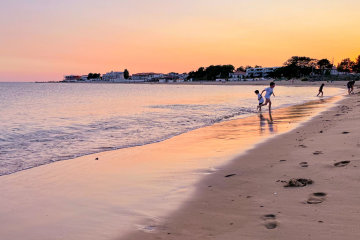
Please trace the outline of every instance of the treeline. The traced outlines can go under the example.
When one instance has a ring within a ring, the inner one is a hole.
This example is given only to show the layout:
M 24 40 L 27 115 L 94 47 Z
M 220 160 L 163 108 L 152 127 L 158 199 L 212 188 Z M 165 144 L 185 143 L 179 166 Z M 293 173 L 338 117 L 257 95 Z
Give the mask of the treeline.
M 233 65 L 212 65 L 206 68 L 202 67 L 200 67 L 197 71 L 193 71 L 189 72 L 188 79 L 193 79 L 194 81 L 207 80 L 216 80 L 216 78 L 228 78 L 230 73 L 232 73 L 235 69 Z
M 303 56 L 293 56 L 286 61 L 283 66 L 268 74 L 267 77 L 274 78 L 286 78 L 288 79 L 305 77 L 311 75 L 330 75 L 332 70 L 334 66 L 329 60 L 325 58 L 320 60 L 309 57 Z M 218 78 L 229 78 L 229 74 L 233 72 L 235 68 L 233 65 L 212 65 L 207 68 L 201 67 L 196 71 L 189 72 L 188 79 L 193 79 L 194 81 L 209 80 L 214 80 Z M 345 58 L 337 65 L 336 69 L 340 72 L 356 73 L 360 73 L 360 55 L 353 61 L 349 58 Z M 241 66 L 235 70 L 244 72 L 249 68 L 253 68 L 250 66 L 245 67 Z M 256 64 L 254 68 L 260 68 L 262 67 Z M 247 76 L 251 78 L 254 76 Z
M 330 75 L 332 70 L 334 66 L 327 58 L 318 60 L 309 57 L 301 56 L 293 56 L 285 62 L 283 66 L 277 69 L 273 72 L 269 74 L 269 77 L 275 78 L 279 78 L 284 77 L 288 79 L 294 78 L 298 78 L 307 76 L 312 75 Z M 348 58 L 344 59 L 338 64 L 336 69 L 340 72 L 349 72 L 360 73 L 360 54 L 355 61 L 352 61 Z

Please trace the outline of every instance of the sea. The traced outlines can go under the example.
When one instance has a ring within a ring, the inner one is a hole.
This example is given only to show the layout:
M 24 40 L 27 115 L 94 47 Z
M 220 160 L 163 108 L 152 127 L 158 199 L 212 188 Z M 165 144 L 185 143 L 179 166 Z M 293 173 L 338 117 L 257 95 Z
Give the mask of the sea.
M 5 175 L 58 161 L 71 159 L 89 154 L 150 144 L 168 139 L 183 133 L 224 121 L 250 116 L 256 114 L 258 102 L 254 90 L 262 90 L 267 86 L 229 85 L 122 84 L 31 83 L 0 83 L 0 175 Z M 316 99 L 318 87 L 291 87 L 277 86 L 274 91 L 273 104 L 274 109 L 300 104 Z M 340 94 L 340 89 L 328 87 L 324 89 L 326 98 Z

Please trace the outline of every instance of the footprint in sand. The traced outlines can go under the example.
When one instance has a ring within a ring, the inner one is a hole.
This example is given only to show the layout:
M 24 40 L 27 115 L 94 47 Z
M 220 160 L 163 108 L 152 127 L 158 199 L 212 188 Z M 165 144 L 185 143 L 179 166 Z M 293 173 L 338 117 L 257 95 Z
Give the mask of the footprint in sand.
M 312 153 L 315 155 L 323 154 L 323 152 L 321 151 L 316 151 Z
M 229 174 L 223 177 L 227 178 L 237 175 L 235 174 Z
M 307 201 L 308 204 L 318 204 L 323 202 L 324 200 L 325 202 L 325 198 L 327 194 L 323 192 L 317 192 L 312 194 L 311 194 Z
M 335 163 L 334 166 L 337 167 L 342 167 L 346 166 L 351 162 L 349 161 L 342 161 Z
M 300 165 L 300 166 L 304 168 L 307 167 L 308 167 L 308 162 L 302 162 L 298 164 Z
M 268 229 L 275 229 L 278 225 L 277 221 L 274 219 L 276 219 L 276 215 L 274 214 L 267 214 L 262 217 L 262 218 L 264 221 L 264 226 Z

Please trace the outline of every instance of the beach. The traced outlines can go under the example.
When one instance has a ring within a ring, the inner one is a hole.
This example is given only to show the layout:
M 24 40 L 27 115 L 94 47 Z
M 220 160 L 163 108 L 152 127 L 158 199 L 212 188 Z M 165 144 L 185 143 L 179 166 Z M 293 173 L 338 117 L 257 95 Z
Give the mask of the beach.
M 360 48 L 359 19 L 360 1 L 269 1 L 202 1 L 198 0 L 170 1 L 16 1 L 2 0 L 0 30 L 0 240 L 289 240 L 360 240 L 360 193 L 358 187 L 360 180 Z
M 356 162 L 357 139 L 356 124 L 357 95 L 345 98 L 333 89 L 335 96 L 317 99 L 275 109 L 269 114 L 266 109 L 261 113 L 254 113 L 217 122 L 211 125 L 195 129 L 155 143 L 86 155 L 65 161 L 58 161 L 0 177 L 0 223 L 0 232 L 4 240 L 25 239 L 84 239 L 88 240 L 113 239 L 237 239 L 240 235 L 245 239 L 286 238 L 294 228 L 303 229 L 317 221 L 322 221 L 325 230 L 329 216 L 313 217 L 314 208 L 327 207 L 329 213 L 343 206 L 348 210 L 350 205 L 339 204 L 326 207 L 335 200 L 333 187 L 338 187 L 337 183 L 327 183 L 337 171 L 343 177 L 346 172 L 342 171 L 351 168 L 351 175 L 358 169 L 352 167 Z M 292 178 L 309 178 L 315 182 L 311 185 L 300 188 L 286 188 L 282 186 Z M 327 196 L 320 196 L 321 204 L 305 204 L 312 192 L 325 192 Z M 352 162 L 345 167 L 332 167 L 335 162 L 342 161 L 344 157 Z M 344 146 L 348 146 L 350 157 L 343 155 Z M 343 137 L 346 145 L 339 145 L 338 137 Z M 217 102 L 230 97 L 212 97 Z M 339 159 L 329 158 L 329 154 L 340 155 Z M 324 142 L 320 137 L 324 137 L 327 141 L 325 146 L 320 145 Z M 300 93 L 309 89 L 296 88 Z M 355 222 L 351 221 L 347 226 L 351 228 Z M 339 153 L 330 153 L 337 148 Z M 337 140 L 331 140 L 330 136 L 335 136 Z M 291 89 L 278 89 L 285 92 Z M 348 230 L 348 234 L 357 232 Z
M 359 127 L 360 105 L 358 89 L 356 94 L 345 98 L 334 107 L 309 121 L 290 132 L 279 136 L 259 145 L 223 168 L 202 180 L 197 186 L 196 194 L 178 210 L 170 216 L 152 232 L 137 231 L 121 239 L 269 239 L 360 239 L 359 225 L 360 219 L 358 201 L 360 194 L 357 190 L 359 182 L 360 145 L 359 138 L 360 131 Z M 299 187 L 283 187 L 293 178 L 311 179 L 314 183 Z

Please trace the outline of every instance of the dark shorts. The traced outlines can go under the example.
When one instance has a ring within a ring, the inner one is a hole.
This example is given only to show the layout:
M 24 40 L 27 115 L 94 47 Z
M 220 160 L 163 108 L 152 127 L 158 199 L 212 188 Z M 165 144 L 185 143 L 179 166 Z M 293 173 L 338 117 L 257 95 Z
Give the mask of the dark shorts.
M 259 102 L 259 106 L 263 104 L 264 102 L 260 103 Z

